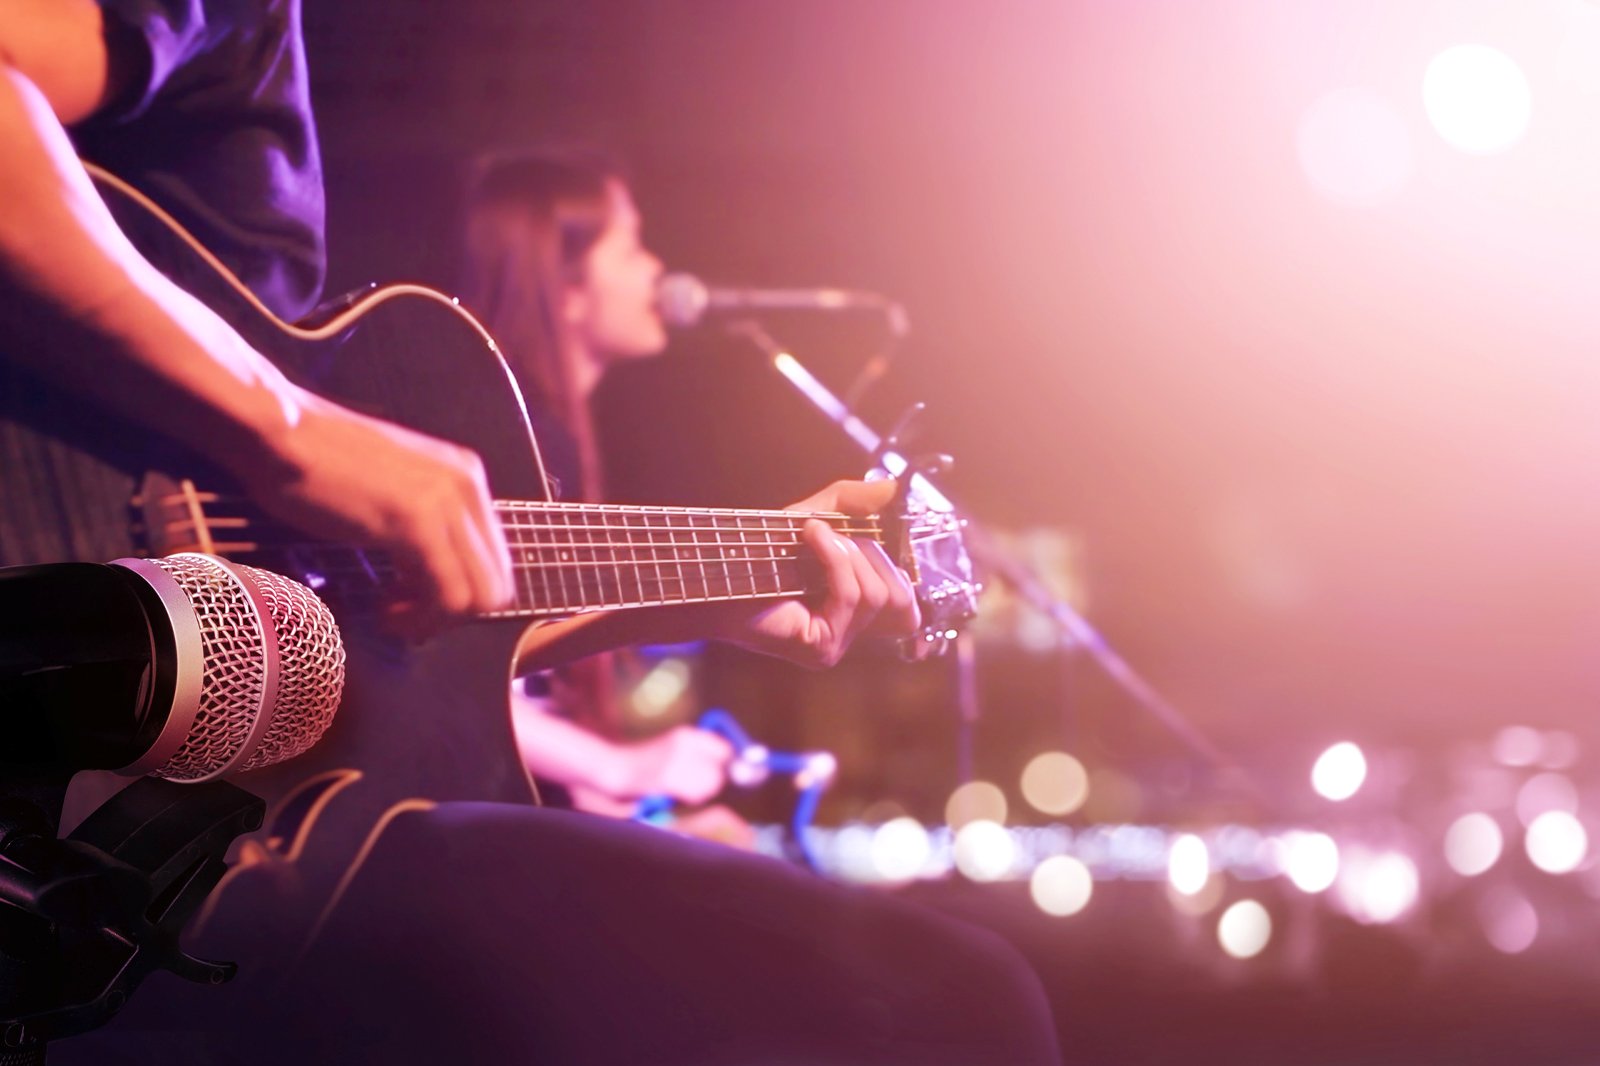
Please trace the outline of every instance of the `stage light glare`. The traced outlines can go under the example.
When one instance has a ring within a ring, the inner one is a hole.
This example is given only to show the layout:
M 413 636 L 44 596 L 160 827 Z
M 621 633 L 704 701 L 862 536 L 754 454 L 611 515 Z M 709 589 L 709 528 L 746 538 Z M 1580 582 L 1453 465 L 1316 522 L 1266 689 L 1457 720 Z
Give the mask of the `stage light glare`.
M 1484 897 L 1478 904 L 1478 915 L 1486 937 L 1493 947 L 1506 954 L 1518 954 L 1529 949 L 1537 937 L 1540 923 L 1536 909 L 1524 896 L 1507 889 L 1497 889 Z
M 1205 842 L 1193 834 L 1182 834 L 1172 842 L 1168 858 L 1168 876 L 1173 889 L 1185 895 L 1193 896 L 1202 890 L 1210 876 L 1210 857 Z
M 847 881 L 869 882 L 877 878 L 873 855 L 875 834 L 870 827 L 857 823 L 852 823 L 841 827 L 833 837 L 826 861 L 832 870 Z
M 1034 757 L 1026 766 L 1021 776 L 1021 789 L 1026 800 L 1044 814 L 1060 817 L 1072 814 L 1082 807 L 1088 796 L 1089 784 L 1088 774 L 1080 761 L 1065 752 L 1045 752 Z
M 1235 902 L 1225 910 L 1218 923 L 1217 933 L 1220 944 L 1227 953 L 1235 958 L 1246 959 L 1256 956 L 1266 947 L 1271 938 L 1272 926 L 1270 915 L 1258 901 L 1246 899 Z
M 873 836 L 871 853 L 873 866 L 878 876 L 886 881 L 902 881 L 914 879 L 921 873 L 931 853 L 931 842 L 926 829 L 920 822 L 908 817 L 899 817 L 879 826 Z
M 1007 802 L 1003 792 L 997 785 L 984 781 L 972 781 L 960 786 L 953 791 L 946 805 L 946 821 L 952 830 L 957 830 L 974 821 L 983 820 L 1004 824 L 1007 816 Z
M 1509 56 L 1485 45 L 1467 44 L 1448 48 L 1430 61 L 1423 79 L 1423 101 L 1431 123 L 1445 141 L 1463 152 L 1482 155 L 1505 151 L 1522 138 L 1531 119 L 1531 91 L 1523 72 Z
M 1452 869 L 1463 876 L 1472 877 L 1484 873 L 1498 861 L 1503 849 L 1503 834 L 1492 816 L 1480 811 L 1458 817 L 1447 830 L 1444 843 L 1445 858 Z
M 1366 924 L 1381 924 L 1397 920 L 1413 907 L 1418 897 L 1419 879 L 1416 867 L 1410 858 L 1396 851 L 1377 854 L 1360 854 L 1349 856 L 1337 883 L 1337 895 L 1344 907 L 1356 920 Z
M 1585 829 L 1573 814 L 1563 811 L 1548 811 L 1536 817 L 1528 827 L 1524 842 L 1528 856 L 1535 866 L 1548 873 L 1561 874 L 1573 871 L 1581 864 L 1587 852 L 1587 835 Z
M 1348 799 L 1360 789 L 1367 775 L 1367 763 L 1362 751 L 1356 744 L 1349 742 L 1340 742 L 1326 749 L 1314 764 L 1311 777 L 1313 787 L 1317 793 L 1330 800 L 1337 802 Z
M 1552 772 L 1544 772 L 1530 777 L 1518 791 L 1515 807 L 1519 819 L 1524 826 L 1530 826 L 1541 815 L 1551 811 L 1558 811 L 1576 815 L 1578 808 L 1578 795 L 1576 787 L 1570 779 L 1563 774 Z
M 1370 89 L 1351 87 L 1334 90 L 1315 100 L 1301 116 L 1296 131 L 1296 147 L 1301 166 L 1313 187 L 1332 200 L 1353 206 L 1374 206 L 1389 200 L 1403 188 L 1413 171 L 1413 143 L 1403 120 L 1385 99 Z
M 1530 766 L 1542 757 L 1543 749 L 1543 738 L 1539 732 L 1527 726 L 1512 726 L 1503 728 L 1497 733 L 1492 745 L 1493 757 L 1503 765 L 1514 767 Z
M 1078 913 L 1086 907 L 1092 897 L 1093 880 L 1088 867 L 1076 858 L 1062 855 L 1046 859 L 1035 868 L 1030 881 L 1031 895 L 1037 906 L 1047 914 L 1063 917 Z
M 1322 893 L 1336 881 L 1339 869 L 1339 850 L 1335 841 L 1326 834 L 1318 832 L 1293 832 L 1285 839 L 1284 868 L 1289 879 L 1298 889 L 1309 894 Z
M 1011 836 L 1002 825 L 990 820 L 976 820 L 965 825 L 955 834 L 954 857 L 957 869 L 970 880 L 984 882 L 1000 880 L 1010 872 L 1015 862 L 1016 854 L 1015 844 Z

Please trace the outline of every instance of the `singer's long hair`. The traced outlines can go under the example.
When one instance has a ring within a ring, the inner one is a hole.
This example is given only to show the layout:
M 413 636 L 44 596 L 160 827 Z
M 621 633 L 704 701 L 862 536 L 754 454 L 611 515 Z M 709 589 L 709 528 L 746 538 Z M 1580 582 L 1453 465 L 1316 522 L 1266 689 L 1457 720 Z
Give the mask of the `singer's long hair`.
M 611 185 L 626 182 L 619 167 L 597 152 L 540 150 L 491 156 L 479 162 L 466 207 L 463 301 L 482 319 L 500 343 L 534 409 L 557 422 L 572 439 L 580 471 L 580 485 L 564 487 L 564 497 L 598 502 L 604 491 L 596 429 L 587 403 L 574 386 L 578 354 L 561 312 L 566 287 L 582 283 L 586 256 L 612 220 Z
M 562 487 L 565 499 L 602 500 L 604 480 L 595 424 L 589 405 L 575 385 L 577 347 L 561 313 L 566 288 L 583 282 L 586 257 L 612 220 L 611 185 L 627 182 L 617 164 L 593 151 L 534 150 L 490 156 L 479 162 L 466 202 L 463 301 L 483 320 L 501 346 L 534 410 L 542 413 L 570 437 L 579 470 L 579 485 Z M 557 670 L 557 697 L 570 714 L 611 735 L 620 734 L 613 655 L 600 654 Z

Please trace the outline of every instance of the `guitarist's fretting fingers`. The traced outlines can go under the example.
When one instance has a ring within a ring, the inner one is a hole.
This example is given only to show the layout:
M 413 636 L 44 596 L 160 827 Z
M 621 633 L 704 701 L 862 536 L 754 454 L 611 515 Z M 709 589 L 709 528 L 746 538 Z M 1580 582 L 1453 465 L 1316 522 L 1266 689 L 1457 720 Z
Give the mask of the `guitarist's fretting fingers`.
M 872 630 L 890 597 L 890 590 L 882 575 L 878 573 L 857 541 L 848 537 L 841 537 L 860 590 L 856 611 L 851 620 L 846 642 L 847 646 L 862 634 Z
M 810 520 L 802 528 L 802 536 L 814 552 L 823 570 L 828 592 L 823 602 L 812 614 L 804 634 L 804 642 L 814 657 L 814 665 L 828 667 L 836 664 L 845 652 L 858 627 L 857 621 L 863 610 L 875 615 L 877 608 L 863 603 L 861 579 L 863 571 L 870 573 L 859 551 L 849 539 L 838 534 L 822 520 Z
M 859 538 L 854 541 L 886 587 L 886 599 L 870 632 L 878 636 L 907 637 L 916 633 L 921 623 L 920 613 L 912 586 L 906 574 L 893 563 L 880 544 Z

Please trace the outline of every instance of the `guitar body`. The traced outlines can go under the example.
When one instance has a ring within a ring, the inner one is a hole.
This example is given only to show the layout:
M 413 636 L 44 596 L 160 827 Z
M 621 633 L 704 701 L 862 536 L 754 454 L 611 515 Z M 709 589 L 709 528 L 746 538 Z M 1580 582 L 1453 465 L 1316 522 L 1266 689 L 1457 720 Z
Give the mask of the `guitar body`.
M 507 698 L 514 648 L 529 622 L 521 618 L 464 623 L 420 645 L 405 644 L 385 633 L 378 615 L 388 594 L 366 556 L 355 548 L 279 543 L 244 528 L 234 549 L 219 545 L 219 553 L 302 580 L 318 589 L 334 610 L 348 655 L 347 685 L 340 711 L 324 738 L 305 756 L 239 777 L 239 783 L 290 814 L 262 831 L 280 838 L 260 853 L 316 855 L 323 882 L 353 858 L 387 811 L 411 799 L 529 802 L 533 791 L 515 749 Z M 541 501 L 548 494 L 525 410 L 503 359 L 483 331 L 446 297 L 409 287 L 372 290 L 339 316 L 349 326 L 328 340 L 308 341 L 253 305 L 181 238 L 116 189 L 101 187 L 123 224 L 150 259 L 219 314 L 296 381 L 345 405 L 469 447 L 482 457 L 494 495 Z M 187 453 L 148 428 L 122 422 L 30 377 L 0 357 L 0 565 L 75 560 L 98 561 L 195 547 L 192 530 L 139 528 L 158 508 L 131 504 L 149 472 L 226 491 L 229 485 L 202 456 Z

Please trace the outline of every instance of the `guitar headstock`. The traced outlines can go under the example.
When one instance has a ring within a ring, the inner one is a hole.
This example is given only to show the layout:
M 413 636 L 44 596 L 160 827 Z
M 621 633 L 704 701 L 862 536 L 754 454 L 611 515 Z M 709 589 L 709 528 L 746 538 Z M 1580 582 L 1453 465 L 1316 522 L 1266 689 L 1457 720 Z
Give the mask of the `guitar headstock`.
M 909 576 L 918 602 L 922 624 L 917 636 L 907 639 L 902 650 L 906 657 L 914 659 L 943 652 L 965 623 L 976 616 L 981 583 L 976 580 L 963 535 L 967 522 L 919 472 L 915 463 L 900 475 L 896 506 L 884 516 L 887 544 L 896 562 Z

